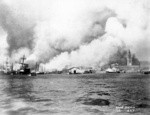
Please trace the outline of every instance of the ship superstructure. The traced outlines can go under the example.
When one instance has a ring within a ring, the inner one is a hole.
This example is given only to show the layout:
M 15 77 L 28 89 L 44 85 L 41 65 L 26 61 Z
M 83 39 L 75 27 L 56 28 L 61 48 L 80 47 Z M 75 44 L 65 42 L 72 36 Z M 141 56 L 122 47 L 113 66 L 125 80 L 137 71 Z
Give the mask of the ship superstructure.
M 26 58 L 24 54 L 23 56 L 20 60 L 20 65 L 21 65 L 19 70 L 18 73 L 20 74 L 27 75 L 25 74 L 30 74 L 31 72 L 28 64 L 25 63 L 25 60 Z
M 7 60 L 9 59 L 7 59 L 6 63 L 4 63 L 2 68 L 1 71 L 2 74 L 15 75 L 27 75 L 31 74 L 31 71 L 28 64 L 24 62 L 26 61 L 25 60 L 26 58 L 24 54 L 23 57 L 20 58 L 19 62 L 11 63 Z

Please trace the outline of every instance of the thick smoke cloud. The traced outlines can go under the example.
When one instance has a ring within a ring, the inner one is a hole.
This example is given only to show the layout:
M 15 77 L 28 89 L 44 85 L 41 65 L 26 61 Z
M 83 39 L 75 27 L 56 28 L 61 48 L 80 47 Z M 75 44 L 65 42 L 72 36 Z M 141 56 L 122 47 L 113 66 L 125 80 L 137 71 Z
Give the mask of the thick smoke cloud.
M 17 60 L 24 54 L 26 55 L 28 63 L 33 64 L 37 62 L 42 63 L 47 70 L 58 69 L 60 70 L 66 67 L 79 66 L 91 66 L 93 67 L 102 66 L 111 62 L 111 57 L 115 56 L 118 51 L 123 52 L 131 48 L 131 52 L 135 53 L 139 59 L 144 60 L 149 60 L 150 54 L 150 48 L 148 44 L 150 42 L 149 38 L 150 32 L 149 33 L 150 25 L 150 4 L 148 0 L 104 0 L 106 1 L 100 0 L 43 0 L 1 0 L 0 3 L 0 31 L 1 41 L 4 42 L 1 48 L 0 46 L 1 55 L 0 53 L 1 59 L 0 57 L 1 62 L 8 57 L 13 61 Z
M 7 34 L 6 38 L 0 38 L 2 39 L 6 39 L 9 46 L 8 48 L 7 46 L 8 54 L 6 54 L 10 57 L 11 56 L 14 58 L 22 52 L 27 49 L 30 50 L 32 49 L 32 43 L 34 38 L 33 37 L 34 33 L 33 29 L 34 25 L 27 21 L 25 17 L 23 17 L 23 14 L 19 14 L 11 9 L 8 5 L 2 2 L 0 2 L 0 23 L 1 27 L 6 34 Z M 20 58 L 19 56 L 17 59 Z

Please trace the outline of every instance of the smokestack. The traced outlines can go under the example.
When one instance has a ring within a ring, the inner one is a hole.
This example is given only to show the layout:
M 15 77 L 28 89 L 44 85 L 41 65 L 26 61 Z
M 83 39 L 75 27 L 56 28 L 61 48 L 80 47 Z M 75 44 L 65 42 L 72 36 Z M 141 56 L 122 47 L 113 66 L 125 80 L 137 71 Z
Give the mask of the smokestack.
M 127 55 L 127 66 L 132 66 L 132 55 L 130 51 L 131 50 L 128 50 Z

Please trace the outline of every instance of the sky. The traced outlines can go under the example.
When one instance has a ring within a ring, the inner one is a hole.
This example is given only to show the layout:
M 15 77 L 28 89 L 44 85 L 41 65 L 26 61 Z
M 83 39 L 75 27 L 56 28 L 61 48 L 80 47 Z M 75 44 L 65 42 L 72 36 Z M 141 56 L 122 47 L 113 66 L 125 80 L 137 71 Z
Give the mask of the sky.
M 118 51 L 122 53 L 130 49 L 132 53 L 134 53 L 139 60 L 150 60 L 150 37 L 150 0 L 0 0 L 0 64 L 3 64 L 6 59 L 9 59 L 12 63 L 18 60 L 22 55 L 26 55 L 27 61 L 30 65 L 34 65 L 37 61 L 43 66 L 49 70 L 56 69 L 60 70 L 67 67 L 80 66 L 93 66 L 91 67 L 103 66 L 111 61 L 111 57 L 115 55 Z

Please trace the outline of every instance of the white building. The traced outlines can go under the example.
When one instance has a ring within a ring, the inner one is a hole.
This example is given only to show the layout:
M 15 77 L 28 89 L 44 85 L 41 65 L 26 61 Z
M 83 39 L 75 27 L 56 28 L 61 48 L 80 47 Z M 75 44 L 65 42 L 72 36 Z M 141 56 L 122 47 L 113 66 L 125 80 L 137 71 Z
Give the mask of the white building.
M 83 74 L 84 72 L 84 70 L 78 67 L 74 67 L 69 69 L 69 74 Z

